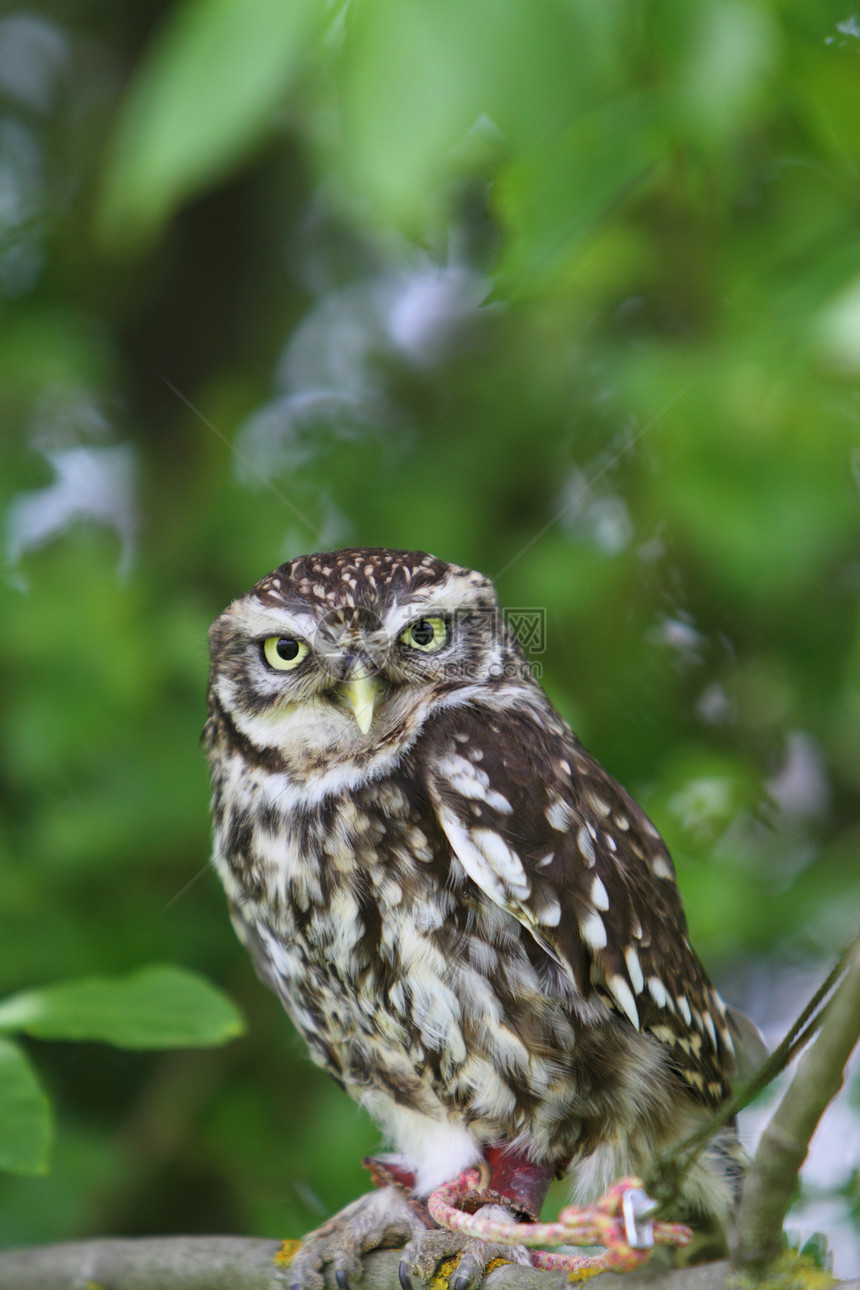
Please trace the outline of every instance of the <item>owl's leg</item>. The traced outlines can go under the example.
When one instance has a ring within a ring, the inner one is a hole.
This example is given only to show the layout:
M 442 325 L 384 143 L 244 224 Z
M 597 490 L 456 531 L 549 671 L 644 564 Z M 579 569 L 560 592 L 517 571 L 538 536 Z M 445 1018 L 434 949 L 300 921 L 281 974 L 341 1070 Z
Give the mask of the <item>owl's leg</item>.
M 519 1211 L 523 1220 L 537 1222 L 540 1216 L 540 1212 L 550 1184 L 560 1169 L 558 1164 L 536 1163 L 514 1149 L 502 1145 L 485 1147 L 484 1153 L 490 1173 L 486 1191 L 511 1204 L 515 1210 Z
M 324 1290 L 323 1268 L 327 1265 L 331 1267 L 340 1290 L 349 1290 L 350 1278 L 361 1276 L 361 1255 L 378 1248 L 398 1248 L 426 1232 L 425 1223 L 402 1192 L 393 1187 L 386 1187 L 359 1198 L 303 1239 L 301 1246 L 287 1268 L 287 1280 L 292 1290 Z

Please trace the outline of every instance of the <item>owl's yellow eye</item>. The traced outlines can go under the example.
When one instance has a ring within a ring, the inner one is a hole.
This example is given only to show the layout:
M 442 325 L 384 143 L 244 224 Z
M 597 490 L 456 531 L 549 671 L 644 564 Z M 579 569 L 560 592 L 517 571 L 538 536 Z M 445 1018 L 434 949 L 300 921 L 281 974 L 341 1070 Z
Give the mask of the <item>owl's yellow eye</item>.
M 401 635 L 400 639 L 404 643 L 423 652 L 434 652 L 440 649 L 446 644 L 448 637 L 448 630 L 445 622 L 441 617 L 420 618 L 409 625 Z
M 308 653 L 308 645 L 303 641 L 290 637 L 270 637 L 263 642 L 263 652 L 266 662 L 274 669 L 280 671 L 287 671 L 292 670 L 300 664 Z

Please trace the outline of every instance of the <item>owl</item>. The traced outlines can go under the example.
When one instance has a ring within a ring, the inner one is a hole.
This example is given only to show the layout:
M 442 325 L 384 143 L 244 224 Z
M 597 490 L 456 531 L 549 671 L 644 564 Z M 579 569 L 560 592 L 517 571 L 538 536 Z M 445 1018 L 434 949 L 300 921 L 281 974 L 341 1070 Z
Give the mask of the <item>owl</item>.
M 369 548 L 310 554 L 283 564 L 228 607 L 212 626 L 207 746 L 213 784 L 214 856 L 236 931 L 318 1063 L 378 1122 L 394 1152 L 371 1163 L 378 1187 L 306 1239 L 289 1276 L 302 1290 L 319 1290 L 327 1264 L 343 1289 L 369 1248 L 404 1243 L 403 1283 L 455 1249 L 462 1253 L 454 1290 L 464 1290 L 483 1273 L 489 1246 L 434 1229 L 422 1202 L 436 1187 L 479 1165 L 487 1203 L 535 1219 L 551 1178 L 570 1173 L 580 1198 L 598 1195 L 622 1174 L 643 1174 L 656 1151 L 682 1138 L 726 1098 L 735 1067 L 730 1020 L 691 945 L 670 854 L 643 810 L 586 751 L 544 693 L 501 613 L 489 578 L 422 552 Z M 737 1160 L 726 1133 L 714 1139 L 684 1180 L 686 1210 L 725 1219 L 733 1203 Z

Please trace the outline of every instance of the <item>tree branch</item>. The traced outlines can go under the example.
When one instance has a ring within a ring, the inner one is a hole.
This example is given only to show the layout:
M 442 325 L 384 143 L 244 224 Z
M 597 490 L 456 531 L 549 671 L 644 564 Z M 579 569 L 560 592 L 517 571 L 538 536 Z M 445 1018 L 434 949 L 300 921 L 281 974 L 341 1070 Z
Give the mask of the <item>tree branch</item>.
M 783 1221 L 795 1194 L 799 1170 L 807 1154 L 810 1139 L 826 1107 L 842 1086 L 845 1065 L 860 1034 L 860 942 L 856 943 L 842 982 L 827 1008 L 819 1034 L 801 1060 L 789 1086 L 764 1131 L 752 1165 L 745 1180 L 738 1219 L 736 1244 L 732 1261 L 736 1268 L 760 1273 L 781 1253 Z
M 283 1290 L 290 1285 L 288 1265 L 279 1267 L 275 1261 L 281 1242 L 229 1237 L 174 1237 L 95 1240 L 21 1249 L 0 1254 L 0 1290 L 80 1290 L 92 1286 L 102 1290 Z M 678 1270 L 665 1270 L 653 1261 L 638 1272 L 619 1275 L 605 1272 L 599 1279 L 600 1290 L 725 1290 L 730 1267 L 726 1260 Z M 568 1274 L 540 1271 L 511 1264 L 494 1269 L 487 1277 L 481 1290 L 569 1290 Z M 354 1290 L 398 1290 L 399 1251 L 374 1251 L 363 1260 L 363 1276 L 354 1282 Z M 841 1282 L 838 1290 L 860 1290 L 860 1281 Z M 329 1269 L 326 1278 L 326 1290 L 339 1290 Z
M 278 1267 L 274 1261 L 281 1244 L 277 1241 L 221 1237 L 174 1237 L 96 1240 L 22 1249 L 0 1254 L 0 1290 L 77 1290 L 90 1285 L 119 1290 L 285 1290 L 289 1285 L 289 1265 Z M 658 1290 L 724 1290 L 728 1264 L 723 1262 L 654 1276 L 654 1269 L 624 1276 L 605 1274 L 600 1279 L 601 1290 Z M 484 1283 L 486 1290 L 568 1290 L 567 1274 L 546 1272 L 508 1264 L 491 1272 Z M 399 1251 L 377 1251 L 364 1258 L 362 1279 L 355 1282 L 355 1290 L 398 1290 Z M 330 1270 L 326 1278 L 326 1290 L 338 1290 Z

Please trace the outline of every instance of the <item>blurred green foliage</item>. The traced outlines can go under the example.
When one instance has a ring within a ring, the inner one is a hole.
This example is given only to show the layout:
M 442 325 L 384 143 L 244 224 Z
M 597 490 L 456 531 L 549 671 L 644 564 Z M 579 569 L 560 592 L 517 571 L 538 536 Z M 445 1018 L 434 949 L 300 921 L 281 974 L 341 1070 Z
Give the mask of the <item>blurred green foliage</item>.
M 0 1034 L 24 1034 L 40 1038 L 67 1040 L 95 1040 L 130 1049 L 162 1049 L 216 1045 L 243 1033 L 242 1021 L 233 1004 L 221 993 L 194 973 L 164 965 L 154 965 L 124 978 L 89 978 L 17 993 L 0 1000 Z M 50 1104 L 24 1052 L 8 1039 L 0 1039 L 0 1169 L 14 1173 L 37 1174 L 47 1171 L 52 1126 Z
M 750 964 L 829 958 L 852 934 L 860 901 L 860 673 L 858 509 L 860 466 L 860 27 L 842 4 L 788 0 L 371 0 L 283 5 L 269 0 L 24 3 L 0 19 L 0 388 L 8 576 L 0 592 L 0 759 L 7 823 L 1 843 L 0 992 L 170 959 L 220 982 L 247 1011 L 249 1035 L 219 1051 L 140 1056 L 94 1045 L 23 1041 L 61 1107 L 55 1169 L 44 1178 L 0 1181 L 0 1241 L 6 1244 L 103 1232 L 238 1231 L 292 1236 L 363 1188 L 359 1157 L 377 1145 L 375 1128 L 311 1067 L 276 1002 L 260 987 L 233 936 L 208 862 L 207 781 L 197 742 L 205 711 L 206 626 L 226 603 L 286 557 L 333 542 L 423 548 L 496 576 L 504 605 L 546 609 L 545 686 L 586 743 L 651 812 L 674 851 L 696 947 L 728 994 Z

